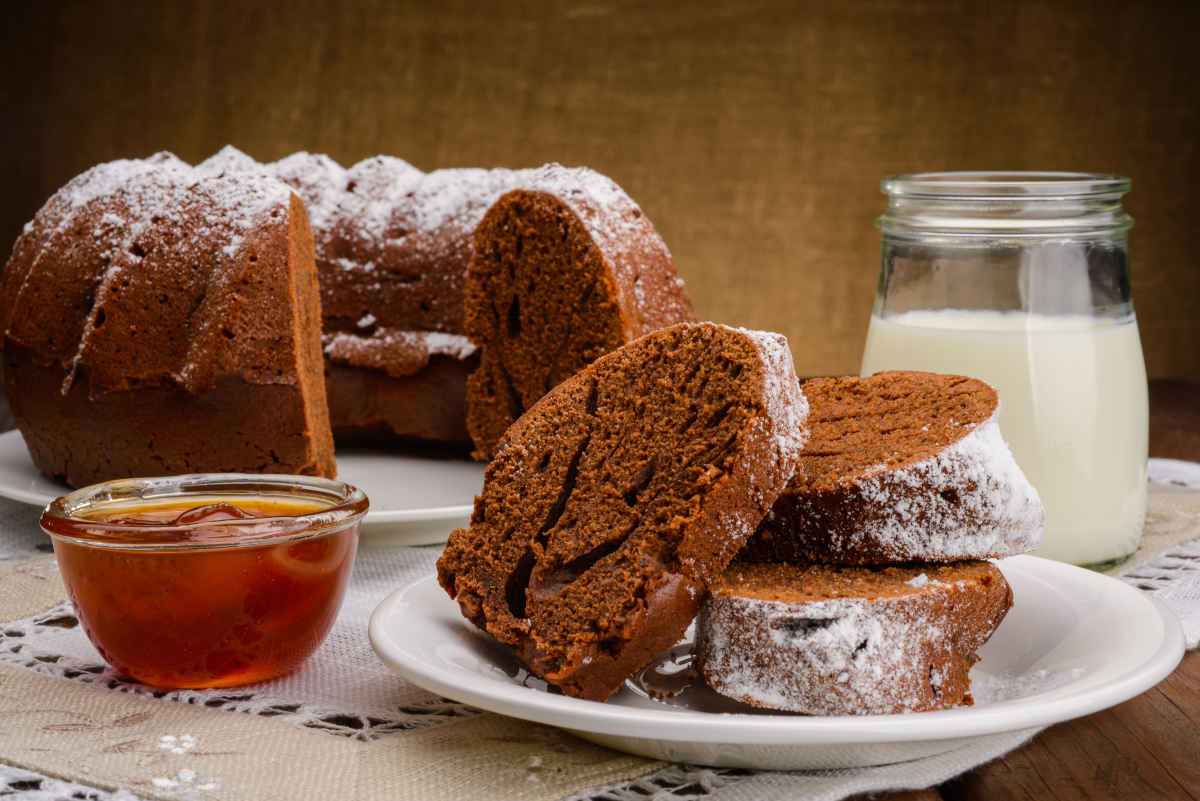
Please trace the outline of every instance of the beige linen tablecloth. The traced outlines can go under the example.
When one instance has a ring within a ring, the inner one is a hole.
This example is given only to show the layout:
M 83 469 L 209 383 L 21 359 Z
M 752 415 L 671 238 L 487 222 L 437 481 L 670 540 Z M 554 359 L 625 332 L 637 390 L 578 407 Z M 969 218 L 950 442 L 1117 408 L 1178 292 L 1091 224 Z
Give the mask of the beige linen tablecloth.
M 425 693 L 392 675 L 374 658 L 366 638 L 366 616 L 388 592 L 432 571 L 438 549 L 361 549 L 346 604 L 328 641 L 297 674 L 263 685 L 219 691 L 161 693 L 124 681 L 107 669 L 79 629 L 46 542 L 36 528 L 36 510 L 0 502 L 0 787 L 26 787 L 44 799 L 79 785 L 98 790 L 97 798 L 249 800 L 360 799 L 475 801 L 479 799 L 646 799 L 659 792 L 673 799 L 703 797 L 720 801 L 808 798 L 835 799 L 870 790 L 929 786 L 1006 752 L 1037 733 L 1033 730 L 981 739 L 976 746 L 928 760 L 864 770 L 771 774 L 670 766 L 605 750 L 554 729 L 472 710 Z M 1145 543 L 1134 561 L 1144 561 L 1200 534 L 1200 492 L 1153 491 Z M 1177 558 L 1143 570 L 1135 583 L 1166 591 L 1190 560 Z M 1200 609 L 1199 589 L 1194 600 L 1176 601 L 1183 614 Z

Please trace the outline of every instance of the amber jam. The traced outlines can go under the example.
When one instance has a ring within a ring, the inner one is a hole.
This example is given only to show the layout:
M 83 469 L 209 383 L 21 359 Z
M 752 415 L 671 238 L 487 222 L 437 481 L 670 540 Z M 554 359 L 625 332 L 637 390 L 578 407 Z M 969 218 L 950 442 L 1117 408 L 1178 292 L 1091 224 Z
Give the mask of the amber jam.
M 361 491 L 339 482 L 307 477 L 216 475 L 112 481 L 74 492 L 52 503 L 42 516 L 42 527 L 52 538 L 61 573 L 84 630 L 103 657 L 119 672 L 148 685 L 166 688 L 224 687 L 259 682 L 291 672 L 319 646 L 335 620 L 353 565 L 359 522 L 368 505 Z

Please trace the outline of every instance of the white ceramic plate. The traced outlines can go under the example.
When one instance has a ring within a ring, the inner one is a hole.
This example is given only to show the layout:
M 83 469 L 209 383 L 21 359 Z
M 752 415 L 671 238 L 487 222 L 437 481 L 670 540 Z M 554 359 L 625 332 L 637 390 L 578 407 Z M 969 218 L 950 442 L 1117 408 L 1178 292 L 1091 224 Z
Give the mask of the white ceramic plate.
M 339 449 L 337 456 L 339 479 L 364 489 L 370 500 L 371 506 L 360 531 L 364 540 L 372 544 L 419 545 L 445 542 L 451 530 L 467 523 L 476 494 L 481 490 L 484 465 L 463 459 L 440 459 L 361 449 Z M 19 432 L 14 430 L 0 434 L 0 497 L 40 506 L 67 492 L 70 488 L 42 476 L 34 466 Z
M 998 563 L 1014 590 L 1015 605 L 986 647 L 972 674 L 977 706 L 943 711 L 902 715 L 819 717 L 766 713 L 745 707 L 714 704 L 711 691 L 696 687 L 669 704 L 650 699 L 631 682 L 606 704 L 550 694 L 542 684 L 519 671 L 508 652 L 472 627 L 430 576 L 392 594 L 374 611 L 369 628 L 370 641 L 382 660 L 406 680 L 442 696 L 486 710 L 567 729 L 584 738 L 629 753 L 676 762 L 762 769 L 819 769 L 887 764 L 950 751 L 974 737 L 1060 722 L 1115 705 L 1152 687 L 1176 667 L 1185 648 L 1177 619 L 1151 597 L 1119 581 L 1090 571 L 1030 556 L 1019 556 Z

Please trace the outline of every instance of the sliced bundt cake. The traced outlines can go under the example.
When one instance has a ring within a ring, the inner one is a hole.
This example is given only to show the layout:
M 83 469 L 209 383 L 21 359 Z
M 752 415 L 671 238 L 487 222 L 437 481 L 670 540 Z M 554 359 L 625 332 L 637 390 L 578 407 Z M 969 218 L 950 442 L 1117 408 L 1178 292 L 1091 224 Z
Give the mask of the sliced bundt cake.
M 320 306 L 311 235 L 303 203 L 285 185 L 264 172 L 230 168 L 218 161 L 195 169 L 166 153 L 148 159 L 111 162 L 87 171 L 59 190 L 27 225 L 0 280 L 0 332 L 3 336 L 4 381 L 14 416 L 39 470 L 76 486 L 116 477 L 215 471 L 280 472 L 332 476 L 335 471 L 324 386 L 320 339 Z
M 676 325 L 639 339 L 603 357 L 559 385 L 528 410 L 505 434 L 489 467 L 468 528 L 455 530 L 438 564 L 438 579 L 468 619 L 513 649 L 530 670 L 573 696 L 605 700 L 625 679 L 679 639 L 698 610 L 708 586 L 721 573 L 791 476 L 803 442 L 806 408 L 783 337 L 704 323 Z
M 379 155 L 345 169 L 326 156 L 298 152 L 269 166 L 273 173 L 296 189 L 308 204 L 312 218 L 322 297 L 327 384 L 334 435 L 341 441 L 425 440 L 467 444 L 465 382 L 477 364 L 476 348 L 463 334 L 463 288 L 475 226 L 494 199 L 517 183 L 519 173 L 511 170 L 449 169 L 426 173 L 399 159 Z
M 988 562 L 974 561 L 937 565 L 874 568 L 820 565 L 748 564 L 738 561 L 713 586 L 697 622 L 696 662 L 707 684 L 721 694 L 753 706 L 817 715 L 858 715 L 935 710 L 971 703 L 969 670 L 977 660 L 976 653 L 998 627 L 1012 604 L 1012 591 L 999 570 Z
M 639 207 L 611 180 L 590 170 L 550 165 L 521 175 L 518 187 L 500 197 L 476 227 L 465 295 L 465 331 L 481 350 L 479 369 L 470 377 L 468 389 L 468 427 L 480 458 L 490 458 L 506 428 L 551 388 L 600 356 L 655 329 L 695 318 L 667 247 Z
M 998 428 L 998 396 L 990 386 L 974 378 L 918 372 L 887 372 L 864 378 L 813 379 L 803 384 L 811 406 L 811 436 L 794 479 L 763 522 L 742 558 L 752 561 L 857 564 L 999 558 L 1028 551 L 1039 543 L 1045 519 L 1041 500 L 1016 463 Z

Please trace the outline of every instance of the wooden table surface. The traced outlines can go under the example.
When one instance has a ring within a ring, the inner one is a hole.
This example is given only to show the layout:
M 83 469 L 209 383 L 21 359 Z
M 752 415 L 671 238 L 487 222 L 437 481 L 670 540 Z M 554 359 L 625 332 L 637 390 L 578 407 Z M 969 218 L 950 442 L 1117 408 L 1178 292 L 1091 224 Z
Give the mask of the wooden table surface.
M 1157 687 L 1117 707 L 1052 727 L 1020 749 L 935 789 L 878 796 L 889 801 L 1002 801 L 1008 799 L 1094 801 L 1152 801 L 1156 799 L 1200 801 L 1200 650 L 1187 653 L 1178 669 Z M 1200 461 L 1200 380 L 1152 380 L 1151 385 L 1151 455 Z

